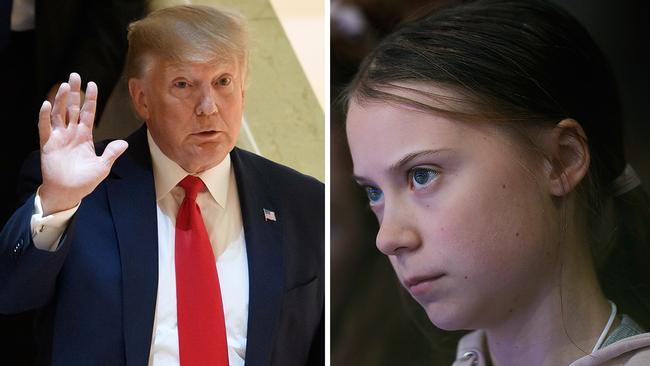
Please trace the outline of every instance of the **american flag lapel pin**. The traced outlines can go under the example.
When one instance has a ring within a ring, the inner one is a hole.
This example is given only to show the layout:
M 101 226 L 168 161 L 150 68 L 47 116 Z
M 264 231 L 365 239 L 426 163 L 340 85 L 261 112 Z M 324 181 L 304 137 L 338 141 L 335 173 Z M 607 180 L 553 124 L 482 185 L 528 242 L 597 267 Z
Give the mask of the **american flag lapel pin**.
M 263 210 L 265 221 L 277 221 L 276 217 L 275 212 L 264 208 Z

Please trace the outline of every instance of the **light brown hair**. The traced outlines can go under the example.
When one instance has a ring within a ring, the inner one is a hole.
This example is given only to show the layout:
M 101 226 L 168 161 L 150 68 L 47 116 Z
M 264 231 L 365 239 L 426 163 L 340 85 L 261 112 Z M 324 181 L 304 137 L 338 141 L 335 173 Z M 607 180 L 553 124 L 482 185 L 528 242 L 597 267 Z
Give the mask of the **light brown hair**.
M 193 5 L 184 5 L 164 8 L 154 11 L 144 18 L 130 24 L 128 30 L 128 49 L 125 70 L 127 78 L 142 77 L 148 66 L 150 57 L 156 56 L 168 61 L 181 63 L 190 62 L 236 62 L 244 79 L 246 74 L 248 59 L 248 32 L 244 18 L 239 14 L 209 6 Z

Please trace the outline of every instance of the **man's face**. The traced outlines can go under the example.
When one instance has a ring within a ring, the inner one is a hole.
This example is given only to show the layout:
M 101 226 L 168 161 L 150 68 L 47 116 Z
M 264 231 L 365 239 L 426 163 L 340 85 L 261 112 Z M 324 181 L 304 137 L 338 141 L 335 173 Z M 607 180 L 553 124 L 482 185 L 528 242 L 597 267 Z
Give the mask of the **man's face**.
M 129 80 L 129 88 L 137 113 L 144 119 L 153 138 L 164 154 L 190 173 L 197 173 L 218 165 L 233 148 L 237 139 L 241 123 L 244 101 L 244 84 L 239 64 L 234 62 L 190 63 L 172 63 L 154 56 L 143 78 Z

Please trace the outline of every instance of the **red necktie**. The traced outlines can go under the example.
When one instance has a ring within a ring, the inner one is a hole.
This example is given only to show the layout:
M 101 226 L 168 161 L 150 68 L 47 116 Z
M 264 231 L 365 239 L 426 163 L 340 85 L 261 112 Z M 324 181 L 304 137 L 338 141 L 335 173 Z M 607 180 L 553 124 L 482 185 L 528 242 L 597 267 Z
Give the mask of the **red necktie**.
M 185 197 L 179 209 L 176 220 L 175 255 L 177 310 L 180 366 L 208 365 L 228 366 L 228 353 L 223 308 L 216 264 L 209 238 L 196 199 L 198 192 L 205 187 L 200 178 L 188 175 L 179 184 L 185 191 Z

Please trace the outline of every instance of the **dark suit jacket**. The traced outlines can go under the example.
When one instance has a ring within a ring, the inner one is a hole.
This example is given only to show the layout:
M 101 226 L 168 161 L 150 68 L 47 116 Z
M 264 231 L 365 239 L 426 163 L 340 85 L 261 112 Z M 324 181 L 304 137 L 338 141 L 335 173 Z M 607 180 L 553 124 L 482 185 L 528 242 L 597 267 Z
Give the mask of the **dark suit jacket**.
M 58 365 L 146 365 L 151 343 L 157 290 L 158 266 L 156 207 L 153 176 L 145 129 L 141 128 L 128 138 L 130 148 L 115 163 L 110 175 L 80 204 L 56 252 L 41 251 L 34 247 L 30 230 L 30 218 L 33 207 L 33 192 L 0 233 L 0 313 L 12 313 L 39 307 L 38 332 L 40 348 L 39 363 Z M 246 365 L 323 365 L 324 361 L 324 193 L 323 183 L 236 147 L 231 154 L 242 210 L 249 267 L 249 309 Z M 40 183 L 40 167 L 37 156 L 25 168 L 25 184 L 32 193 Z M 265 221 L 263 208 L 276 212 L 277 221 Z M 103 150 L 105 144 L 99 144 L 97 151 Z

